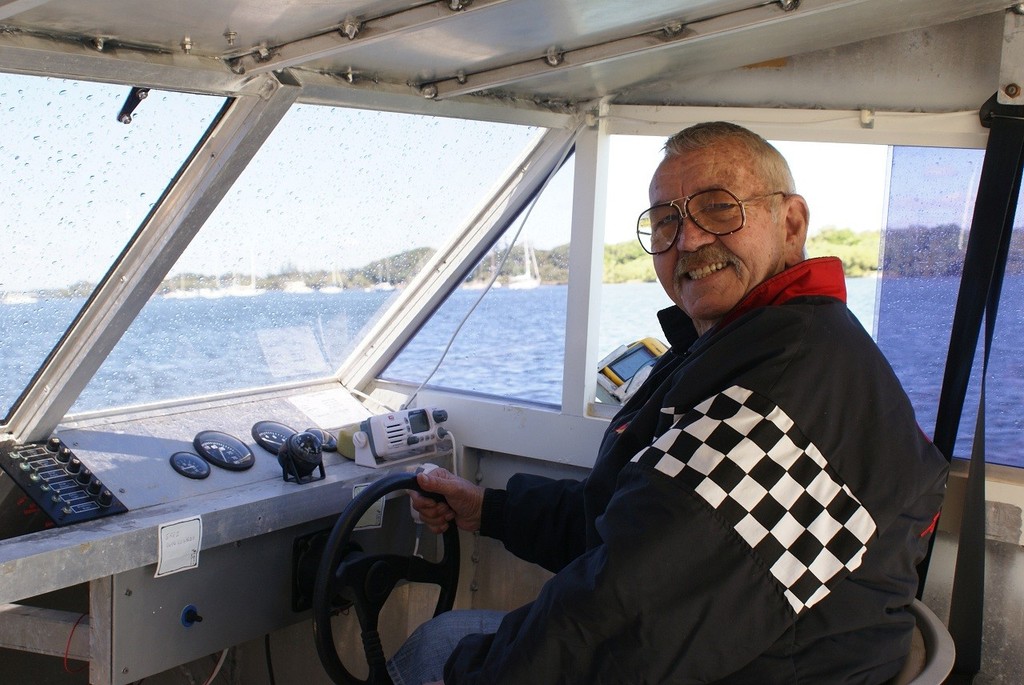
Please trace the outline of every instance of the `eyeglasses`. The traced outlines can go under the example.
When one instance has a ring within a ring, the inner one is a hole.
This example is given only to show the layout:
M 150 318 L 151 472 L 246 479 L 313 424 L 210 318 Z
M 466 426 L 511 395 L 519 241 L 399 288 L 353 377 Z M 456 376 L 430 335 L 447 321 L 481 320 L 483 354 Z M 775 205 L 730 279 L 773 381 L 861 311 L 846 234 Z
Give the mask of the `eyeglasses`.
M 685 218 L 689 217 L 695 226 L 708 233 L 719 236 L 729 235 L 742 229 L 745 225 L 746 204 L 777 195 L 786 195 L 785 191 L 777 191 L 741 200 L 728 190 L 715 188 L 701 191 L 687 197 L 656 205 L 642 212 L 637 221 L 637 238 L 646 252 L 653 255 L 665 252 L 676 242 L 681 227 Z

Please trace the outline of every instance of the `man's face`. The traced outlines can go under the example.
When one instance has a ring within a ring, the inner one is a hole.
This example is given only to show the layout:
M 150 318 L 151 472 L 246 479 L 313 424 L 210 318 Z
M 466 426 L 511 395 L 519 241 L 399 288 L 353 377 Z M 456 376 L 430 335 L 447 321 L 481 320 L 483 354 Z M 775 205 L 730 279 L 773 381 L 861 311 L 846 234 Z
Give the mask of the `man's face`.
M 807 221 L 807 208 L 802 196 L 790 195 L 757 200 L 746 205 L 746 222 L 742 230 L 726 236 L 716 236 L 703 231 L 686 218 L 675 243 L 669 250 L 653 257 L 656 273 L 667 294 L 693 321 L 699 334 L 706 332 L 759 283 L 802 260 Z M 650 185 L 651 204 L 670 202 L 709 188 L 725 188 L 742 200 L 780 190 L 766 185 L 752 170 L 748 154 L 740 146 L 726 142 L 709 148 L 666 159 L 659 166 Z M 773 221 L 773 206 L 778 208 Z

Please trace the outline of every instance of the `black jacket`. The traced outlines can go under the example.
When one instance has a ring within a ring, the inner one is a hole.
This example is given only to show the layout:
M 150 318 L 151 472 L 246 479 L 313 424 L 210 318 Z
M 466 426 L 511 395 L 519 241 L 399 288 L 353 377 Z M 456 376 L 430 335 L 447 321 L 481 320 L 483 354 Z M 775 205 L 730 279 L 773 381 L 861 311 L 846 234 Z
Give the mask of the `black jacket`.
M 500 539 L 509 550 L 556 573 L 532 603 L 509 613 L 495 635 L 474 635 L 462 640 L 445 667 L 445 684 L 560 683 L 882 683 L 898 671 L 908 650 L 913 619 L 905 609 L 917 590 L 916 570 L 944 494 L 947 462 L 918 428 L 909 400 L 878 348 L 846 307 L 842 265 L 832 258 L 809 260 L 761 284 L 723 321 L 701 338 L 677 307 L 660 313 L 671 347 L 642 388 L 610 423 L 592 473 L 581 483 L 520 474 L 510 479 L 507 489 L 486 491 L 482 533 Z

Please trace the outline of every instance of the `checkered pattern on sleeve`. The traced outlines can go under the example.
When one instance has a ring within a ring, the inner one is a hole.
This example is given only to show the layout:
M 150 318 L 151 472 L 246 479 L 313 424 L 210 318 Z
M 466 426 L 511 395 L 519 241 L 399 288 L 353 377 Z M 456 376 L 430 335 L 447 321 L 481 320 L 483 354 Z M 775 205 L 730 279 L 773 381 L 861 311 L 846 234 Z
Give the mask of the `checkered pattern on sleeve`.
M 877 526 L 865 507 L 835 473 L 815 445 L 807 440 L 787 414 L 771 401 L 747 389 L 735 385 L 675 417 L 673 426 L 632 460 L 685 483 L 722 516 L 765 563 L 797 614 L 828 595 L 831 582 L 844 570 L 852 571 L 860 565 L 868 543 Z

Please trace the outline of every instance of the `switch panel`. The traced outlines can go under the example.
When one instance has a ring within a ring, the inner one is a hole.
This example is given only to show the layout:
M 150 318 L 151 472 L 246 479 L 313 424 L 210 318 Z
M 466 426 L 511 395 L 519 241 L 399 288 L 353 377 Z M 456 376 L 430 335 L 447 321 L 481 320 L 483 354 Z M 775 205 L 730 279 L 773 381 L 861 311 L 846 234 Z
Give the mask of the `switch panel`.
M 12 443 L 0 444 L 0 466 L 47 517 L 52 525 L 64 526 L 128 511 L 112 492 L 73 451 L 57 437 L 51 437 L 47 442 L 24 444 Z

